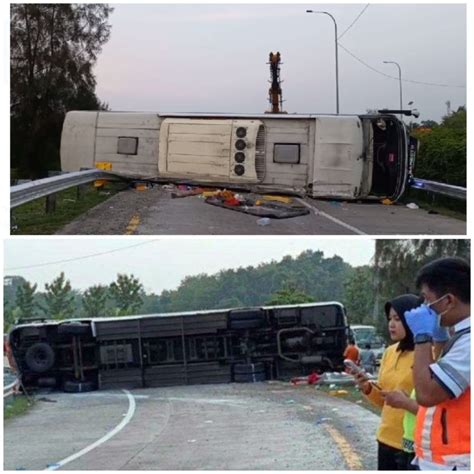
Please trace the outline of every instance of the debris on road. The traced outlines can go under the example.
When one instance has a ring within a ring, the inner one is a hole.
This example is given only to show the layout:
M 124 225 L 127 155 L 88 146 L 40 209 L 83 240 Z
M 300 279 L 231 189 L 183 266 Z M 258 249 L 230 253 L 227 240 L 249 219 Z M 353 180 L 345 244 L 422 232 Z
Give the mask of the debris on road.
M 419 206 L 417 204 L 413 203 L 410 203 L 406 205 L 407 208 L 412 209 L 419 209 Z
M 311 385 L 316 384 L 321 377 L 320 375 L 315 372 L 314 372 L 307 376 L 295 377 L 291 379 L 290 378 L 290 383 L 294 385 L 299 385 L 306 384 Z

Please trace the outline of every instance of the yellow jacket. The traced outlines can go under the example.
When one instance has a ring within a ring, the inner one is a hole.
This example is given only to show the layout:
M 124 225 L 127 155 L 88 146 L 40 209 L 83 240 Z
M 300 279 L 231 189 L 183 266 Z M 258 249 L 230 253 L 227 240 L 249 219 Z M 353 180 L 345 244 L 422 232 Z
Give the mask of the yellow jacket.
M 407 393 L 410 394 L 414 387 L 412 369 L 414 361 L 414 351 L 397 351 L 398 343 L 388 346 L 383 355 L 379 372 L 378 384 L 384 391 L 403 390 Z M 382 408 L 381 421 L 377 433 L 377 441 L 398 449 L 402 449 L 403 425 L 404 409 L 399 409 L 388 406 L 384 404 L 384 400 L 378 389 L 372 386 L 371 392 L 366 397 L 371 403 Z

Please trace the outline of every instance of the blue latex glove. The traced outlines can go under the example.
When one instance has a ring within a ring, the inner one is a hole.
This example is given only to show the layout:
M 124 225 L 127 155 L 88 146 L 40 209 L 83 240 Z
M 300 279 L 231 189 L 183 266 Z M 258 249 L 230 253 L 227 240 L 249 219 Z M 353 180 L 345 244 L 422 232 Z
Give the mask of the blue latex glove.
M 433 333 L 433 341 L 436 342 L 445 342 L 449 339 L 449 335 L 448 328 L 437 325 Z
M 438 320 L 438 315 L 432 309 L 425 305 L 420 306 L 404 313 L 407 324 L 415 337 L 420 334 L 426 334 L 433 336 L 437 327 L 439 327 Z

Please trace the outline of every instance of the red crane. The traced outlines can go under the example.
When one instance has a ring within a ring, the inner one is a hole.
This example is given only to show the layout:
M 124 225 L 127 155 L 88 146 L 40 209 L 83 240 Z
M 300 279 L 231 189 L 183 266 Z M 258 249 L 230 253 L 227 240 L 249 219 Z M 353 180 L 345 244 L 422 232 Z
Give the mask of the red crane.
M 270 79 L 271 86 L 269 90 L 269 101 L 271 105 L 271 113 L 283 113 L 282 106 L 283 102 L 280 75 L 280 67 L 281 57 L 280 52 L 275 53 L 270 52 L 269 58 L 269 62 L 271 75 L 271 81 Z

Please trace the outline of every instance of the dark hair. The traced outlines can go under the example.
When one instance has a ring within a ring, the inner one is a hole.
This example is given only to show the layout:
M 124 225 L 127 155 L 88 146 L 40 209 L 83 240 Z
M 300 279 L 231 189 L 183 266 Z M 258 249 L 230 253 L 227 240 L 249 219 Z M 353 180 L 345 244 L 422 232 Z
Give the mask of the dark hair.
M 350 337 L 348 341 L 349 344 L 355 344 L 355 339 L 351 337 Z
M 368 343 L 366 344 L 365 345 L 365 349 L 371 349 L 371 345 Z
M 385 304 L 385 313 L 388 321 L 390 310 L 392 307 L 399 317 L 402 323 L 406 333 L 405 337 L 400 342 L 397 350 L 404 351 L 410 351 L 414 350 L 414 341 L 413 334 L 406 322 L 404 313 L 421 305 L 423 300 L 418 296 L 411 294 L 403 294 L 389 301 Z
M 447 257 L 438 259 L 431 262 L 422 267 L 417 274 L 416 283 L 418 289 L 424 284 L 434 292 L 437 297 L 441 297 L 445 294 L 450 293 L 456 296 L 462 303 L 470 303 L 470 264 L 465 260 L 458 257 Z

